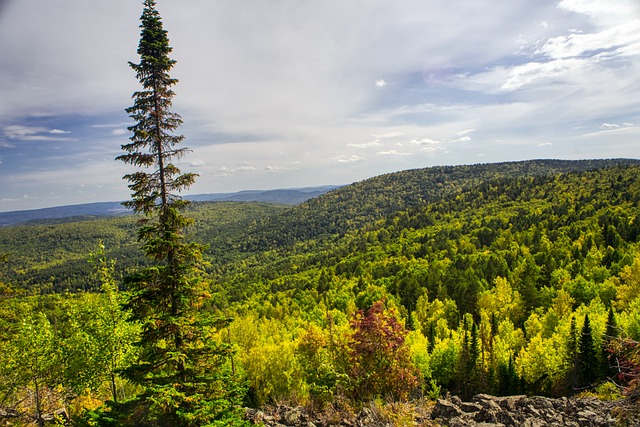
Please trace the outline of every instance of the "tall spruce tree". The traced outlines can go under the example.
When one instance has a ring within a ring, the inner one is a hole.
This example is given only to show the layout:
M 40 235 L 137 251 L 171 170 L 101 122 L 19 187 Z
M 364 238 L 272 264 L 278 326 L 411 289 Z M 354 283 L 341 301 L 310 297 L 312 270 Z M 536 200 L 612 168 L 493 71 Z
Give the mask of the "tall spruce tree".
M 597 355 L 594 344 L 593 333 L 588 315 L 586 313 L 578 343 L 578 360 L 579 382 L 579 387 L 588 387 L 594 384 L 595 381 L 598 377 L 598 371 L 599 365 L 597 359 Z
M 168 57 L 172 50 L 154 0 L 144 0 L 144 9 L 141 18 L 141 36 L 138 49 L 140 63 L 129 63 L 143 88 L 133 94 L 134 104 L 126 110 L 135 123 L 128 128 L 132 133 L 129 143 L 122 146 L 125 153 L 116 159 L 138 167 L 136 172 L 126 175 L 133 198 L 124 204 L 142 216 L 138 236 L 143 251 L 152 265 L 124 279 L 130 294 L 125 305 L 132 313 L 132 320 L 142 324 L 139 361 L 123 371 L 124 375 L 143 390 L 135 401 L 116 406 L 107 417 L 116 425 L 161 426 L 193 426 L 241 424 L 239 409 L 241 390 L 234 382 L 226 365 L 230 350 L 228 345 L 212 342 L 210 338 L 217 322 L 207 318 L 200 310 L 207 295 L 202 268 L 203 246 L 185 241 L 184 231 L 193 221 L 182 213 L 188 203 L 176 194 L 193 184 L 196 175 L 182 172 L 173 162 L 187 153 L 189 149 L 177 147 L 185 137 L 174 133 L 182 123 L 181 117 L 172 110 L 173 86 L 178 82 L 168 74 L 176 62 Z

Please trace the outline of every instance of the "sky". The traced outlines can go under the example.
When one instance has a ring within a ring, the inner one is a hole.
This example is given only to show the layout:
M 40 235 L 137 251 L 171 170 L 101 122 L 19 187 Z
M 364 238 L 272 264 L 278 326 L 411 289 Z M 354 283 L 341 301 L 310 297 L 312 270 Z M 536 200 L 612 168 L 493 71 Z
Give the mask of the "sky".
M 485 163 L 546 158 L 570 159 L 640 157 L 640 2 L 636 0 L 268 0 L 156 0 L 177 63 L 170 75 L 179 80 L 172 109 L 185 120 L 179 131 L 192 153 L 179 161 L 181 171 L 201 174 L 188 194 L 347 184 L 385 173 L 430 166 Z M 131 195 L 122 176 L 134 169 L 115 159 L 130 136 L 126 128 L 132 124 L 125 111 L 139 85 L 127 62 L 139 62 L 137 51 L 142 0 L 0 0 L 0 212 L 91 202 L 127 200 Z

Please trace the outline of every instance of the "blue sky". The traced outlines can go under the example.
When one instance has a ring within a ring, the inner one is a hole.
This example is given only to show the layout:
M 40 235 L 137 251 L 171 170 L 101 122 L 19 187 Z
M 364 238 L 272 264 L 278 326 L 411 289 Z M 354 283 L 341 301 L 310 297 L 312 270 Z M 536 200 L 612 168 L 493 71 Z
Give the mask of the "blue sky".
M 177 61 L 172 76 L 179 79 L 173 109 L 185 119 L 181 131 L 193 153 L 180 161 L 183 171 L 201 173 L 190 194 L 350 183 L 384 173 L 413 168 L 543 158 L 581 159 L 586 158 L 640 157 L 640 4 L 635 0 L 455 0 L 325 0 L 321 1 L 279 0 L 242 2 L 199 0 L 157 0 Z M 97 201 L 127 200 L 129 192 L 121 177 L 132 169 L 114 160 L 127 140 L 129 120 L 125 112 L 138 85 L 127 61 L 135 61 L 142 2 L 127 0 L 3 0 L 0 9 L 0 212 Z

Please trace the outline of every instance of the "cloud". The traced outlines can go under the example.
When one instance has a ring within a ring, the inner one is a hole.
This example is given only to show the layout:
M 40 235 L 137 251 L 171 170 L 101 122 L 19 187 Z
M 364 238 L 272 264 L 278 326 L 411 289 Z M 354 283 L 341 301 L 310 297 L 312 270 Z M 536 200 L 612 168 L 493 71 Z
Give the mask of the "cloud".
M 240 164 L 230 168 L 226 167 L 221 168 L 214 174 L 217 176 L 225 176 L 254 171 L 257 169 L 249 164 Z
M 629 135 L 629 137 L 634 136 L 638 133 L 638 128 L 632 124 L 628 123 L 630 126 L 623 125 L 623 126 L 613 123 L 604 123 L 598 127 L 599 131 L 590 132 L 580 135 L 580 137 L 591 137 L 605 135 L 609 138 L 613 137 L 613 135 Z
M 405 152 L 398 152 L 397 150 L 391 149 L 393 150 L 383 151 L 377 152 L 376 154 L 380 156 L 409 156 L 413 153 Z
M 604 130 L 617 129 L 621 126 L 617 125 L 619 124 L 603 123 L 599 128 Z
M 268 165 L 263 169 L 269 173 L 281 173 L 283 172 L 296 170 L 299 168 L 293 167 L 286 167 L 278 166 Z
M 49 132 L 46 128 L 40 127 L 31 127 L 19 125 L 13 125 L 4 127 L 4 135 L 9 138 L 15 139 L 19 139 L 28 136 L 45 132 Z
M 510 72 L 510 76 L 504 84 L 500 88 L 501 90 L 510 91 L 516 90 L 532 83 L 537 80 L 543 80 L 548 81 L 554 77 L 558 77 L 580 68 L 583 64 L 582 60 L 570 58 L 568 59 L 563 59 L 547 62 L 532 62 L 512 68 Z
M 558 4 L 558 8 L 586 15 L 598 20 L 603 21 L 607 23 L 625 21 L 631 16 L 640 11 L 635 0 L 561 0 Z
M 426 146 L 428 147 L 424 147 L 420 148 L 420 151 L 425 152 L 429 152 L 442 151 L 446 152 L 446 151 L 443 147 L 437 146 Z
M 617 56 L 625 56 L 636 54 L 640 48 L 640 19 L 636 19 L 596 33 L 562 35 L 557 37 L 551 38 L 536 52 L 552 59 L 581 58 L 585 60 L 591 58 L 600 61 Z
M 333 159 L 338 163 L 349 163 L 360 162 L 364 160 L 364 157 L 356 155 L 353 155 L 349 156 L 338 156 Z
M 350 147 L 361 148 L 366 148 L 380 146 L 381 144 L 379 140 L 373 140 L 373 141 L 357 144 L 359 143 L 350 143 L 346 145 Z
M 464 142 L 468 142 L 472 140 L 472 138 L 468 136 L 462 136 L 462 137 L 454 139 L 450 141 L 451 143 Z
M 550 146 L 553 144 L 550 142 L 542 142 L 536 145 L 539 147 Z
M 43 127 L 16 125 L 11 125 L 9 126 L 5 126 L 3 130 L 5 138 L 22 141 L 75 141 L 78 139 L 48 135 L 52 135 L 68 134 L 70 132 L 57 129 L 50 129 Z
M 464 73 L 453 80 L 456 86 L 472 90 L 478 90 L 488 93 L 495 93 L 495 88 L 509 92 L 532 86 L 537 87 L 547 84 L 551 88 L 561 83 L 569 90 L 573 87 L 581 87 L 599 79 L 605 81 L 611 80 L 613 72 L 640 54 L 640 7 L 635 0 L 569 0 L 558 3 L 558 9 L 569 10 L 575 13 L 574 18 L 584 20 L 578 29 L 568 26 L 558 32 L 557 22 L 546 20 L 547 26 L 540 27 L 544 32 L 542 37 L 521 40 L 520 54 L 500 63 L 481 70 Z M 552 29 L 555 34 L 549 34 Z
M 21 202 L 22 201 L 29 198 L 28 197 L 26 194 L 23 198 L 4 198 L 0 199 L 0 202 L 5 203 Z
M 421 139 L 413 139 L 409 141 L 410 144 L 415 145 L 435 145 L 440 144 L 443 142 L 441 141 L 435 140 L 428 138 L 423 138 Z
M 329 182 L 346 183 L 405 168 L 422 167 L 429 153 L 435 158 L 430 164 L 476 163 L 478 152 L 486 154 L 485 161 L 504 161 L 540 156 L 539 142 L 554 139 L 544 153 L 558 157 L 638 156 L 637 127 L 629 126 L 640 107 L 640 29 L 638 0 L 504 1 L 489 8 L 475 0 L 408 0 L 401 2 L 370 0 L 307 2 L 274 1 L 258 2 L 248 9 L 240 2 L 191 1 L 188 8 L 179 2 L 161 2 L 158 7 L 174 48 L 172 58 L 178 61 L 171 75 L 179 80 L 173 106 L 185 121 L 180 130 L 195 153 L 183 159 L 185 165 L 204 162 L 193 190 L 226 192 L 258 187 L 285 188 L 288 184 L 319 185 Z M 126 61 L 136 61 L 141 4 L 127 0 L 100 2 L 24 0 L 5 8 L 0 27 L 0 93 L 0 155 L 4 158 L 0 182 L 20 177 L 34 167 L 63 170 L 59 175 L 29 175 L 65 188 L 76 179 L 68 172 L 86 158 L 103 159 L 111 165 L 130 124 L 124 111 L 139 85 Z M 13 181 L 0 189 L 0 197 L 18 198 L 19 194 L 34 194 L 33 205 L 55 203 L 34 181 L 31 190 Z M 96 179 L 103 183 L 108 179 L 127 192 L 117 173 L 104 167 Z M 588 130 L 606 136 L 607 143 L 579 138 Z M 82 139 L 82 159 L 72 144 L 46 142 Z M 620 125 L 617 129 L 598 128 L 604 123 Z M 108 192 L 101 191 L 102 198 L 120 199 Z M 28 165 L 27 154 L 39 156 Z M 99 170 L 82 169 L 87 174 L 97 174 Z M 44 141 L 26 144 L 17 141 Z
M 189 166 L 194 167 L 203 166 L 207 164 L 202 160 L 197 160 L 195 161 L 190 163 Z
M 374 134 L 373 136 L 380 139 L 386 139 L 399 137 L 404 135 L 404 133 L 399 131 L 391 131 L 381 134 Z

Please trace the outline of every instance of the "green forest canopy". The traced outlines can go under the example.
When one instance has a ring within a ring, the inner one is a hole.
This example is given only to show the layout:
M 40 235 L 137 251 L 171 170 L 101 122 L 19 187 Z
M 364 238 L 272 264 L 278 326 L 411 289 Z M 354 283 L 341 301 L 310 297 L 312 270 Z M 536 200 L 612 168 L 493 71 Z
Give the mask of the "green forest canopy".
M 235 320 L 215 338 L 235 345 L 234 365 L 250 384 L 246 404 L 256 405 L 283 400 L 324 403 L 341 396 L 356 400 L 372 397 L 362 391 L 404 397 L 417 390 L 433 396 L 446 390 L 465 396 L 479 392 L 499 394 L 526 393 L 566 395 L 597 386 L 613 376 L 606 352 L 614 336 L 640 341 L 640 210 L 640 167 L 636 161 L 530 162 L 423 169 L 381 176 L 340 189 L 295 207 L 248 203 L 194 204 L 192 213 L 197 222 L 191 237 L 208 245 L 212 299 L 206 310 L 232 316 Z M 84 255 L 102 238 L 110 256 L 123 271 L 139 261 L 123 254 L 134 252 L 130 218 L 0 228 L 0 252 L 9 253 L 2 279 L 15 290 L 4 294 L 2 333 L 8 347 L 21 327 L 11 322 L 29 313 L 35 326 L 62 325 L 50 339 L 65 342 L 73 338 L 74 307 L 105 304 L 102 294 L 90 294 L 10 297 L 17 294 L 100 288 Z M 359 369 L 377 362 L 363 355 L 368 354 L 397 362 L 385 371 L 406 379 L 412 390 L 396 389 L 374 376 L 366 385 L 357 381 Z M 79 380 L 60 377 L 49 382 L 84 395 Z M 83 266 L 75 276 L 63 269 L 69 265 Z M 94 378 L 91 386 L 100 400 L 100 380 Z M 30 231 L 40 237 L 24 247 L 17 242 L 29 241 Z M 35 273 L 44 271 L 51 277 L 40 282 Z

